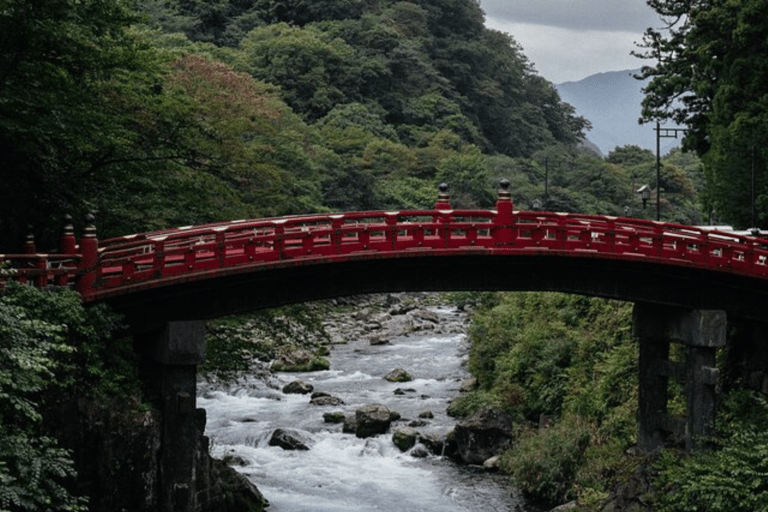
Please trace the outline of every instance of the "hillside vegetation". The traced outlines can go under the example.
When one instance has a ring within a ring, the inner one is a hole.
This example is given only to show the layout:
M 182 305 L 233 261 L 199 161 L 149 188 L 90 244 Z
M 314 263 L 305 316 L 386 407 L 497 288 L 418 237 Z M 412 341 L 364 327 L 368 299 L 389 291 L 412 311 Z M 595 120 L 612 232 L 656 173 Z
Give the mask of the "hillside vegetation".
M 142 0 L 129 9 L 130 2 L 85 0 L 32 3 L 21 0 L 4 0 L 0 21 L 0 127 L 0 182 L 14 185 L 0 189 L 0 251 L 17 251 L 30 226 L 42 249 L 53 247 L 65 214 L 72 214 L 79 229 L 86 212 L 96 213 L 100 236 L 112 236 L 172 225 L 332 210 L 419 208 L 433 205 L 438 182 L 449 182 L 455 206 L 491 206 L 499 178 L 511 179 L 514 199 L 521 208 L 529 208 L 535 198 L 552 210 L 643 216 L 635 189 L 653 179 L 653 164 L 648 153 L 642 166 L 598 158 L 575 149 L 588 123 L 561 101 L 553 85 L 537 75 L 512 36 L 484 28 L 482 11 L 474 0 L 331 2 L 259 0 L 180 1 Z M 685 185 L 664 196 L 664 218 L 698 223 L 693 186 Z M 678 160 L 663 171 L 685 179 L 697 173 L 697 163 Z

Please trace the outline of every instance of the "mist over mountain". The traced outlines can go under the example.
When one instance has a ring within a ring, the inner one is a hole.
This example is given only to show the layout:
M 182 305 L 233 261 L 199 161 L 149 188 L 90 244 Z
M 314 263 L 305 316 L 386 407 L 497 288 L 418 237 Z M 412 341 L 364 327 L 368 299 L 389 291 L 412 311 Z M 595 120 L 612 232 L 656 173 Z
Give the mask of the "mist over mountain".
M 639 69 L 599 73 L 578 81 L 555 84 L 562 100 L 575 107 L 577 115 L 583 116 L 592 123 L 592 128 L 586 135 L 588 140 L 598 147 L 605 156 L 615 148 L 631 144 L 656 152 L 656 135 L 653 124 L 639 125 L 638 120 L 641 114 L 642 89 L 646 82 L 635 79 L 634 75 L 639 73 Z M 680 144 L 679 139 L 663 138 L 661 142 L 661 151 L 662 155 Z

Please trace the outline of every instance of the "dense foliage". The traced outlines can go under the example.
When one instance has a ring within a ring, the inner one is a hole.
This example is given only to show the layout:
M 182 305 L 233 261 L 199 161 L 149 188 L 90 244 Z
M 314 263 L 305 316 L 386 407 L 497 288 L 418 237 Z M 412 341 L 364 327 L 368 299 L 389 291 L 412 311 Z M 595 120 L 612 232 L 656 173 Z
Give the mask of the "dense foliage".
M 69 452 L 61 447 L 48 429 L 46 413 L 61 403 L 75 397 L 123 395 L 125 391 L 135 384 L 135 376 L 124 368 L 126 347 L 121 350 L 112 343 L 106 343 L 116 319 L 103 308 L 84 309 L 76 293 L 69 291 L 55 293 L 38 290 L 32 287 L 11 284 L 6 293 L 0 296 L 0 511 L 66 511 L 85 510 L 83 499 L 70 493 L 75 475 L 74 465 Z
M 642 77 L 653 78 L 646 89 L 643 113 L 643 120 L 670 120 L 689 129 L 684 142 L 686 147 L 696 150 L 703 157 L 707 178 L 707 186 L 704 198 L 707 210 L 722 220 L 740 227 L 768 228 L 768 178 L 765 173 L 768 154 L 765 147 L 768 88 L 764 20 L 768 12 L 768 3 L 764 0 L 715 0 L 704 2 L 689 0 L 649 0 L 649 4 L 668 22 L 663 30 L 647 29 L 641 55 L 656 62 L 643 68 Z M 752 186 L 753 174 L 755 182 L 754 219 L 753 214 Z
M 576 499 L 580 510 L 601 510 L 610 491 L 639 476 L 638 466 L 649 467 L 644 476 L 653 482 L 642 501 L 663 512 L 692 512 L 698 510 L 746 511 L 765 510 L 768 505 L 766 452 L 768 420 L 768 407 L 762 394 L 746 390 L 731 376 L 723 379 L 722 407 L 718 412 L 715 436 L 703 441 L 710 447 L 690 455 L 673 448 L 637 459 L 626 454 L 636 443 L 638 341 L 631 337 L 631 304 L 555 293 L 527 292 L 471 295 L 458 293 L 455 299 L 477 305 L 469 335 L 472 342 L 469 368 L 478 381 L 478 389 L 455 400 L 448 411 L 460 417 L 488 407 L 506 410 L 519 425 L 515 444 L 502 455 L 501 468 L 513 477 L 514 484 L 533 499 L 552 505 Z M 669 414 L 685 414 L 684 391 L 678 383 L 670 383 Z M 682 346 L 674 345 L 675 357 L 682 357 Z
M 516 444 L 502 457 L 502 468 L 514 476 L 514 483 L 533 498 L 549 503 L 561 503 L 573 498 L 604 493 L 611 481 L 600 476 L 604 466 L 618 466 L 624 450 L 636 442 L 635 414 L 637 403 L 637 347 L 630 335 L 631 304 L 561 294 L 532 292 L 481 295 L 471 328 L 470 369 L 478 381 L 478 390 L 461 397 L 451 405 L 451 413 L 465 415 L 485 407 L 503 408 L 521 425 Z
M 733 390 L 725 397 L 723 409 L 720 413 L 718 450 L 702 451 L 691 456 L 666 451 L 654 467 L 660 473 L 655 483 L 659 491 L 655 510 L 662 512 L 689 512 L 704 510 L 715 512 L 752 512 L 768 509 L 768 459 L 765 455 L 768 448 L 768 407 L 763 396 L 741 390 Z

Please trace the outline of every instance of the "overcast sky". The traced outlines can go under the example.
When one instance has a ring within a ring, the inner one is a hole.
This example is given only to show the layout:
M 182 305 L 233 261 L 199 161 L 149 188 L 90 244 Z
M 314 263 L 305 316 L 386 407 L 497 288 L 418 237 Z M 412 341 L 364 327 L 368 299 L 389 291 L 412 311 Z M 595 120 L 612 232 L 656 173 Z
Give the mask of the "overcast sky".
M 597 73 L 639 68 L 647 62 L 629 55 L 636 48 L 635 43 L 641 41 L 645 29 L 651 26 L 657 27 L 661 25 L 658 15 L 646 5 L 646 0 L 479 0 L 486 15 L 486 26 L 510 34 L 523 48 L 523 52 L 533 64 L 539 75 L 556 84 L 568 81 L 577 81 Z

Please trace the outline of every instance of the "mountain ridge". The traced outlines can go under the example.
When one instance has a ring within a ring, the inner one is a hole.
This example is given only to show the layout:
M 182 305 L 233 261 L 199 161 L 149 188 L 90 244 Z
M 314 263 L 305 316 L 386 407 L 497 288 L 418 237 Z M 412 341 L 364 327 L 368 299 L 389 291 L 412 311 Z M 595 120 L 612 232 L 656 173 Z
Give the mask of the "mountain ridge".
M 656 152 L 656 134 L 653 126 L 649 124 L 641 125 L 637 122 L 641 114 L 641 103 L 644 96 L 642 90 L 647 82 L 633 78 L 641 69 L 624 70 L 604 72 L 591 75 L 579 81 L 570 81 L 555 85 L 562 100 L 576 108 L 576 114 L 589 120 L 592 124 L 592 129 L 586 133 L 586 139 L 597 146 L 605 156 L 617 147 L 633 145 Z M 661 139 L 661 150 L 663 154 L 678 146 L 680 141 L 676 139 Z

